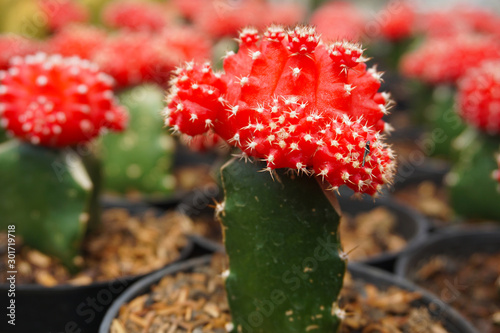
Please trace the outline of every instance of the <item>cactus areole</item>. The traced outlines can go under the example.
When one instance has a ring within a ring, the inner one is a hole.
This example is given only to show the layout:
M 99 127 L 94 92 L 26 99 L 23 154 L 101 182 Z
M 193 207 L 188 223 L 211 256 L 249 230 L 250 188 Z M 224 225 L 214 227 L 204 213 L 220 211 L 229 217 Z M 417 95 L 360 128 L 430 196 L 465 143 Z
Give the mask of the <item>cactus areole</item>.
M 240 47 L 237 53 L 230 52 L 225 56 L 223 73 L 214 72 L 208 63 L 200 64 L 189 63 L 178 69 L 173 79 L 165 110 L 166 124 L 175 131 L 193 137 L 215 133 L 230 144 L 241 149 L 243 157 L 254 157 L 254 162 L 230 161 L 220 170 L 226 200 L 217 206 L 217 213 L 224 227 L 225 243 L 230 262 L 226 284 L 235 332 L 335 332 L 344 313 L 337 306 L 338 295 L 341 288 L 346 258 L 340 247 L 337 231 L 339 213 L 325 195 L 324 188 L 336 189 L 345 184 L 356 192 L 374 195 L 392 180 L 395 166 L 391 149 L 384 144 L 382 133 L 389 127 L 382 119 L 390 104 L 388 95 L 380 92 L 380 74 L 374 69 L 367 69 L 361 46 L 345 42 L 324 43 L 311 27 L 298 27 L 288 32 L 278 26 L 271 26 L 261 37 L 255 29 L 245 28 L 239 36 Z

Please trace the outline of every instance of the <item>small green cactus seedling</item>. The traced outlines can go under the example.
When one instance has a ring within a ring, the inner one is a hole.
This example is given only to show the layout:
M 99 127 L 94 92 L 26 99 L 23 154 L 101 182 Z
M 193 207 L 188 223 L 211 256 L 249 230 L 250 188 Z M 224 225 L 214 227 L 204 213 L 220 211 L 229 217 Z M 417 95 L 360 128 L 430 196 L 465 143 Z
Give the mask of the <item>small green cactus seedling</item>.
M 175 146 L 174 139 L 164 131 L 160 113 L 163 107 L 163 91 L 158 87 L 145 85 L 133 88 L 119 95 L 120 102 L 128 108 L 130 115 L 129 127 L 122 133 L 109 133 L 102 138 L 102 150 L 105 185 L 106 190 L 123 194 L 137 192 L 146 197 L 169 196 L 175 188 L 175 179 L 172 174 Z
M 359 194 L 375 195 L 393 178 L 394 166 L 392 152 L 384 143 L 380 133 L 387 127 L 381 118 L 387 110 L 388 95 L 379 93 L 380 74 L 366 67 L 360 46 L 348 43 L 334 43 L 329 45 L 321 41 L 312 27 L 299 27 L 287 32 L 279 26 L 272 26 L 261 36 L 253 29 L 245 29 L 240 35 L 239 52 L 226 54 L 223 73 L 214 72 L 209 64 L 188 63 L 177 70 L 167 99 L 166 124 L 176 131 L 195 138 L 214 132 L 228 143 L 242 150 L 242 160 L 231 160 L 221 168 L 221 175 L 225 198 L 215 209 L 223 226 L 224 240 L 230 263 L 226 281 L 226 288 L 235 332 L 324 332 L 335 333 L 344 315 L 337 302 L 343 279 L 347 258 L 340 246 L 338 231 L 340 215 L 335 195 L 326 188 L 334 190 L 345 184 Z
M 98 135 L 104 129 L 122 130 L 126 124 L 127 116 L 123 109 L 115 103 L 111 88 L 112 80 L 96 68 L 92 63 L 75 58 L 64 58 L 57 55 L 50 56 L 41 53 L 23 58 L 12 58 L 12 65 L 8 71 L 0 73 L 0 96 L 1 122 L 8 134 L 17 138 L 0 144 L 0 209 L 1 213 L 0 226 L 5 229 L 8 225 L 15 225 L 17 234 L 23 238 L 25 244 L 57 257 L 69 267 L 73 267 L 73 259 L 77 254 L 88 224 L 95 211 L 95 188 L 80 156 L 73 151 L 72 146 L 82 145 Z

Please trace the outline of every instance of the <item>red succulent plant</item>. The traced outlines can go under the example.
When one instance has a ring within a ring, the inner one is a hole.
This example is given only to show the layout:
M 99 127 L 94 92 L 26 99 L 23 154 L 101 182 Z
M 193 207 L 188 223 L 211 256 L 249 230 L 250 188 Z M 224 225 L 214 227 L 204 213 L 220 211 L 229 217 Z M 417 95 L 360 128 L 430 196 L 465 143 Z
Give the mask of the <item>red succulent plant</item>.
M 380 27 L 382 36 L 390 41 L 397 41 L 408 38 L 412 36 L 417 15 L 413 7 L 408 2 L 396 1 L 388 4 L 387 8 L 380 13 L 384 13 L 380 17 Z
M 343 42 L 329 44 L 323 43 L 312 27 L 298 27 L 288 32 L 278 26 L 271 26 L 261 37 L 255 29 L 244 29 L 240 35 L 240 47 L 237 53 L 229 52 L 224 59 L 224 73 L 214 72 L 209 63 L 201 64 L 188 63 L 176 71 L 165 109 L 166 123 L 175 131 L 196 137 L 212 130 L 230 144 L 240 148 L 244 155 L 264 159 L 269 170 L 280 168 L 289 168 L 308 173 L 312 172 L 325 179 L 335 188 L 345 184 L 357 192 L 373 195 L 392 179 L 394 168 L 392 152 L 384 143 L 382 133 L 387 126 L 382 119 L 390 101 L 386 94 L 377 92 L 380 87 L 380 75 L 375 69 L 367 69 L 360 45 Z
M 16 56 L 24 56 L 37 51 L 40 47 L 36 42 L 32 40 L 18 35 L 10 34 L 2 34 L 0 37 L 0 70 L 6 70 L 9 66 L 10 59 Z
M 92 59 L 105 41 L 107 36 L 105 32 L 95 27 L 84 25 L 70 25 L 56 32 L 52 38 L 48 42 L 48 53 L 59 54 L 65 56 L 77 56 L 83 59 Z
M 343 39 L 351 41 L 358 41 L 363 34 L 365 27 L 365 19 L 362 13 L 350 2 L 338 1 L 327 3 L 316 10 L 313 14 L 310 21 L 312 25 L 316 26 L 319 33 L 321 33 L 324 38 L 330 40 L 339 40 Z
M 101 70 L 110 75 L 115 79 L 117 88 L 125 88 L 147 82 L 162 84 L 166 83 L 169 79 L 171 70 L 175 67 L 175 58 L 160 43 L 157 36 L 144 32 L 123 32 L 110 37 L 106 41 L 95 55 L 93 59 L 99 66 Z
M 451 37 L 466 33 L 479 33 L 487 35 L 493 35 L 500 36 L 499 21 L 500 23 L 500 16 L 491 11 L 481 8 L 466 6 L 461 5 L 449 9 L 439 10 L 422 13 L 418 16 L 415 29 L 419 32 L 433 38 Z
M 110 27 L 117 28 L 123 28 L 135 31 L 159 31 L 168 25 L 168 14 L 165 6 L 155 3 L 141 2 L 134 0 L 127 0 L 125 1 L 115 1 L 110 3 L 103 11 L 103 22 Z
M 500 45 L 491 37 L 472 35 L 467 35 L 425 40 L 419 48 L 405 55 L 402 59 L 401 66 L 401 70 L 406 76 L 418 79 L 431 84 L 439 84 L 444 83 L 453 84 L 470 68 L 476 66 L 483 61 L 490 59 L 496 59 L 500 57 Z
M 97 65 L 86 60 L 82 60 L 76 57 L 65 58 L 59 55 L 48 56 L 42 52 L 22 58 L 18 57 L 13 58 L 9 70 L 0 72 L 0 116 L 2 124 L 11 135 L 34 144 L 53 147 L 62 147 L 86 142 L 99 135 L 104 129 L 123 130 L 127 122 L 127 112 L 116 103 L 112 90 L 113 80 L 107 75 L 99 71 Z
M 485 62 L 479 67 L 470 69 L 459 82 L 457 98 L 458 112 L 465 122 L 485 132 L 495 135 L 500 135 L 500 61 L 494 62 Z
M 294 25 L 305 17 L 306 11 L 304 7 L 296 3 L 281 3 L 277 4 L 259 0 L 242 0 L 238 1 L 226 0 L 178 0 L 174 2 L 182 14 L 189 19 L 193 21 L 198 28 L 215 38 L 219 38 L 227 36 L 237 36 L 239 31 L 244 27 L 251 26 L 262 28 L 273 23 L 287 25 Z
M 74 0 L 39 0 L 40 9 L 45 13 L 47 20 L 47 26 L 51 31 L 55 31 L 64 27 L 72 23 L 80 23 L 87 22 L 89 18 L 89 14 L 86 8 L 80 3 Z

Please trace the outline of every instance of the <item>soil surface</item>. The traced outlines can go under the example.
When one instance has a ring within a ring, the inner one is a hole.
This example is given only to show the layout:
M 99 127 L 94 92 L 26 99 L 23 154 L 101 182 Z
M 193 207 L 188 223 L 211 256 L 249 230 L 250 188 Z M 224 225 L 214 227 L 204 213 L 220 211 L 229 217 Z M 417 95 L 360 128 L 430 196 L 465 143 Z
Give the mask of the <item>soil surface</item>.
M 112 322 L 111 333 L 199 333 L 203 332 L 224 333 L 232 326 L 221 272 L 226 268 L 225 258 L 217 255 L 212 262 L 211 267 L 201 267 L 190 273 L 181 273 L 163 278 L 158 285 L 153 286 L 151 293 L 137 297 L 120 309 L 119 316 Z M 341 306 L 346 312 L 346 318 L 342 323 L 341 333 L 361 333 L 400 332 L 415 333 L 419 332 L 434 333 L 447 333 L 440 323 L 433 321 L 426 307 L 411 307 L 411 302 L 420 298 L 419 293 L 409 292 L 393 287 L 383 292 L 373 285 L 353 280 L 347 274 L 341 297 Z
M 446 256 L 436 256 L 419 269 L 415 276 L 416 283 L 433 292 L 459 311 L 473 323 L 481 333 L 500 333 L 500 253 L 494 254 L 477 253 L 466 259 Z
M 383 253 L 398 252 L 406 246 L 407 242 L 404 238 L 396 233 L 395 229 L 397 222 L 397 217 L 389 210 L 383 207 L 379 207 L 364 213 L 360 213 L 354 216 L 348 214 L 344 214 L 341 220 L 340 227 L 340 237 L 344 251 L 348 253 L 350 260 L 358 261 L 379 255 Z
M 424 181 L 420 183 L 408 185 L 401 189 L 396 190 L 393 195 L 395 199 L 414 208 L 422 214 L 430 218 L 436 222 L 438 226 L 447 226 L 453 218 L 453 211 L 449 204 L 446 188 L 431 181 Z
M 85 240 L 82 254 L 76 260 L 81 269 L 79 273 L 72 276 L 64 266 L 59 263 L 57 259 L 48 256 L 26 246 L 22 246 L 22 242 L 16 242 L 16 262 L 18 270 L 16 283 L 21 284 L 31 284 L 35 283 L 50 287 L 60 284 L 86 285 L 96 281 L 103 281 L 115 279 L 121 277 L 145 274 L 162 267 L 179 258 L 180 252 L 187 243 L 186 234 L 191 232 L 194 224 L 189 218 L 176 212 L 170 212 L 158 217 L 151 210 L 140 217 L 132 216 L 125 209 L 110 209 L 103 212 L 101 228 L 88 236 Z M 7 269 L 7 251 L 0 253 L 0 279 L 5 282 Z M 6 233 L 0 233 L 0 249 L 7 249 L 7 238 Z

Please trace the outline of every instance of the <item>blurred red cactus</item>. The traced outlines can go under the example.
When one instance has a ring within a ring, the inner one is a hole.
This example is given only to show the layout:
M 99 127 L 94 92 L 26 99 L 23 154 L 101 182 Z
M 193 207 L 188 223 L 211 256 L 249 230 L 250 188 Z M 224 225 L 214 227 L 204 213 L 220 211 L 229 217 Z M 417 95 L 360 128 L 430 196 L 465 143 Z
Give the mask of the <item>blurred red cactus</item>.
M 99 71 L 97 65 L 75 57 L 65 58 L 58 55 L 48 56 L 43 53 L 24 57 L 16 57 L 12 59 L 12 64 L 8 71 L 0 71 L 0 115 L 2 124 L 10 134 L 34 144 L 53 147 L 63 147 L 89 141 L 100 134 L 103 129 L 123 130 L 127 122 L 127 112 L 115 102 L 112 90 L 112 78 Z

